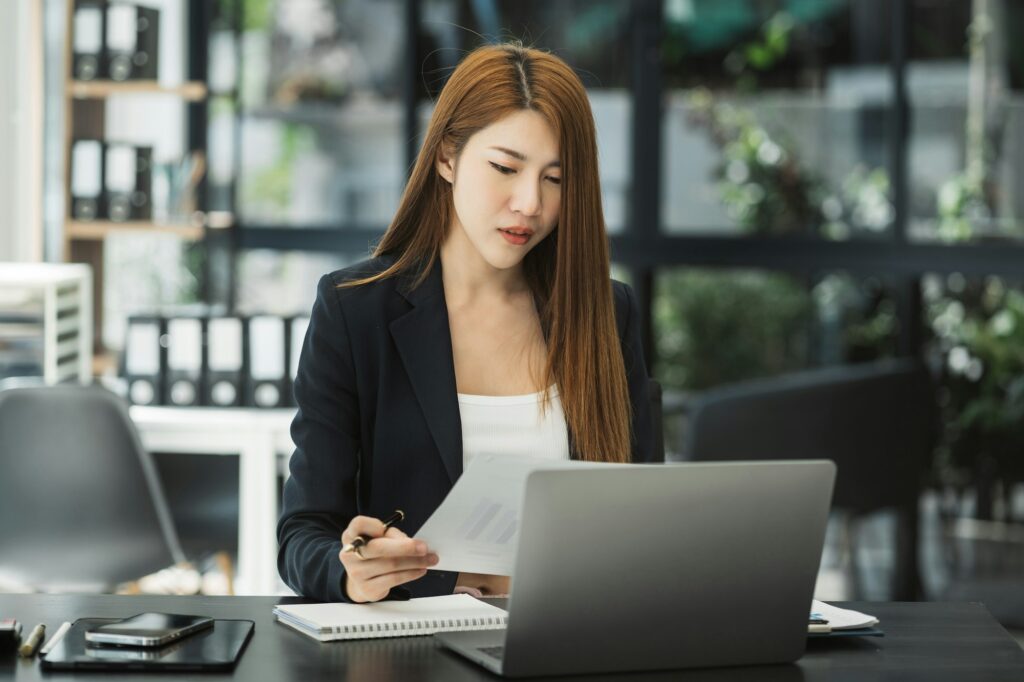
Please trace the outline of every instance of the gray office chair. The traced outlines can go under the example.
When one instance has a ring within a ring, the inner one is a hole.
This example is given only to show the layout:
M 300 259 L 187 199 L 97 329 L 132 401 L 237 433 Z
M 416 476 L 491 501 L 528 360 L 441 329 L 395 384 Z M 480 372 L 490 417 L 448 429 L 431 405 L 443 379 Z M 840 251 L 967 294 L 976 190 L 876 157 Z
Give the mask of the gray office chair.
M 59 591 L 101 591 L 185 560 L 151 460 L 143 448 L 122 400 L 101 387 L 59 386 L 0 389 L 0 582 L 35 589 Z
M 884 509 L 896 510 L 896 562 L 892 589 L 895 600 L 914 600 L 921 595 L 917 553 L 918 537 L 918 504 L 922 482 L 935 439 L 937 417 L 934 396 L 928 372 L 915 361 L 901 360 L 816 370 L 709 390 L 695 399 L 681 451 L 683 460 L 831 459 L 839 466 L 832 506 L 858 514 Z

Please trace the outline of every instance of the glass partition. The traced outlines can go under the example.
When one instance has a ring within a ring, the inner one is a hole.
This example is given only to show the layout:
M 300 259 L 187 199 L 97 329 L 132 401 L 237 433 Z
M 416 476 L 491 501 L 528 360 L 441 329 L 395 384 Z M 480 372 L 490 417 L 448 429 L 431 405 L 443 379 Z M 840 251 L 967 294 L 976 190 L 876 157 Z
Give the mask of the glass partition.
M 912 34 L 907 79 L 912 109 L 908 145 L 911 184 L 909 233 L 914 240 L 949 242 L 1024 239 L 1024 55 L 1015 32 L 1024 24 L 1024 6 L 1020 2 L 997 0 L 940 3 L 915 0 L 911 5 Z
M 401 62 L 405 43 L 404 3 L 398 0 L 353 0 L 342 3 L 320 0 L 299 2 L 246 0 L 244 4 L 240 75 L 240 141 L 237 197 L 240 219 L 246 227 L 353 227 L 383 229 L 389 221 L 404 183 L 403 133 L 401 114 Z
M 884 3 L 841 0 L 766 3 L 665 0 L 663 4 L 662 71 L 665 93 L 662 127 L 662 223 L 666 233 L 726 236 L 810 236 L 833 240 L 882 237 L 891 230 L 894 217 L 888 163 L 891 141 L 887 117 L 892 98 L 892 81 L 889 69 L 888 12 Z

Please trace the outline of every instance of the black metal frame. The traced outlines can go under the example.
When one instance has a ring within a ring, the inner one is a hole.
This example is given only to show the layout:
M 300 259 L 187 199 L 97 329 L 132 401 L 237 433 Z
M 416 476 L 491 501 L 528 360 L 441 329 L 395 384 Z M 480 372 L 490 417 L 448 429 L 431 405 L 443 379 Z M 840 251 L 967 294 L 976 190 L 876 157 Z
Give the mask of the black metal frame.
M 209 42 L 212 11 L 211 5 L 203 0 L 190 0 L 187 11 L 187 21 L 189 41 L 189 51 L 187 63 L 187 76 L 189 81 L 208 82 L 209 64 Z M 187 103 L 187 146 L 190 151 L 205 151 L 208 147 L 209 97 Z M 199 299 L 208 302 L 212 296 L 211 285 L 210 258 L 207 252 L 204 262 L 200 283 Z M 195 189 L 196 206 L 204 208 L 207 204 L 208 181 L 204 174 Z
M 631 0 L 632 15 L 633 135 L 631 208 L 626 232 L 610 237 L 614 262 L 628 267 L 643 310 L 642 328 L 648 361 L 653 366 L 655 354 L 651 305 L 654 295 L 654 275 L 657 268 L 680 265 L 761 268 L 809 276 L 838 270 L 883 277 L 894 286 L 899 330 L 898 349 L 901 356 L 919 355 L 925 336 L 919 278 L 926 273 L 1024 276 L 1024 244 L 947 244 L 912 242 L 908 238 L 908 178 L 907 155 L 910 119 L 906 77 L 909 30 L 909 0 L 891 1 L 890 67 L 894 96 L 888 115 L 892 132 L 889 165 L 895 212 L 892 232 L 880 238 L 835 242 L 809 238 L 678 236 L 661 233 L 661 127 L 663 87 L 658 59 L 662 17 L 662 0 Z M 307 228 L 236 225 L 235 248 L 252 248 L 363 253 L 383 234 L 384 225 L 341 229 L 324 226 Z M 418 146 L 417 102 L 419 0 L 406 0 L 405 24 L 407 47 L 403 90 L 405 151 L 410 168 Z

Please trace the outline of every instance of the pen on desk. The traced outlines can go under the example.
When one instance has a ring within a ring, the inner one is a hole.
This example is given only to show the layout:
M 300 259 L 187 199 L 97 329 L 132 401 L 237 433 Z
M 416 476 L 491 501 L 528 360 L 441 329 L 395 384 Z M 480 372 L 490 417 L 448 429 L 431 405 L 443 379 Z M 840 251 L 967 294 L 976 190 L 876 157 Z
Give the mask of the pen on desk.
M 50 652 L 61 640 L 70 628 L 72 623 L 68 622 L 63 622 L 59 628 L 40 650 L 40 655 L 44 656 Z
M 23 657 L 30 657 L 34 655 L 45 634 L 45 624 L 40 623 L 34 627 L 26 639 L 19 648 L 19 655 Z
M 358 554 L 361 548 L 373 538 L 364 535 L 360 535 L 350 544 L 344 545 L 341 551 L 347 553 L 354 552 Z M 404 520 L 404 512 L 400 510 L 396 510 L 391 516 L 383 520 L 385 531 L 394 524 Z

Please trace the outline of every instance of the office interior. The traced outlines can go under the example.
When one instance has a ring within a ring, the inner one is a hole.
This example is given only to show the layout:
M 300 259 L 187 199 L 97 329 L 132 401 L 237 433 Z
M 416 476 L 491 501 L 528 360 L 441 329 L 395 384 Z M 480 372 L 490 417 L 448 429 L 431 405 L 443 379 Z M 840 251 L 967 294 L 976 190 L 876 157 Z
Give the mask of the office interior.
M 53 541 L 34 554 L 17 552 L 18 524 L 1 524 L 0 592 L 38 591 L 288 595 L 277 574 L 274 525 L 291 445 L 291 380 L 319 276 L 367 257 L 389 223 L 436 97 L 451 69 L 476 45 L 515 38 L 565 57 L 586 84 L 597 125 L 602 189 L 615 278 L 631 283 L 641 301 L 643 338 L 650 373 L 660 386 L 660 429 L 665 461 L 826 457 L 838 461 L 839 482 L 815 594 L 821 599 L 976 601 L 1024 641 L 1024 229 L 1024 48 L 1017 34 L 1024 23 L 1024 2 L 995 0 L 7 0 L 0 5 L 0 391 L 81 382 L 104 386 L 124 405 L 142 448 L 151 454 L 166 516 L 68 548 L 61 545 L 60 519 L 21 504 L 53 505 L 64 470 L 106 491 L 96 504 L 128 505 L 148 487 L 123 496 L 83 456 L 116 468 L 103 422 L 69 436 L 77 451 L 41 454 L 49 487 L 0 500 L 0 517 L 54 519 Z M 35 429 L 48 435 L 70 426 L 38 416 Z M 0 475 L 26 452 L 0 451 Z M 52 565 L 59 553 L 64 565 L 91 567 L 78 578 Z M 146 563 L 134 552 L 139 543 L 159 545 Z M 161 523 L 172 525 L 178 546 L 167 548 Z

